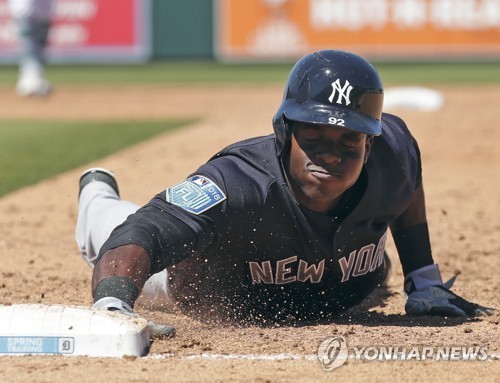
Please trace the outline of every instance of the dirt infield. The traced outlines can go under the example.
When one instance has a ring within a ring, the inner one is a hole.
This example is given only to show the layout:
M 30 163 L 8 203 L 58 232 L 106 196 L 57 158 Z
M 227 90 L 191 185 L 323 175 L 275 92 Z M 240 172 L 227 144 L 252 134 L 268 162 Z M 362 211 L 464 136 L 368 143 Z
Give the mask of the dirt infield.
M 343 315 L 333 324 L 293 328 L 221 327 L 198 322 L 179 314 L 137 309 L 145 316 L 177 326 L 176 339 L 153 342 L 150 357 L 110 359 L 75 357 L 0 357 L 0 382 L 89 382 L 242 381 L 246 382 L 345 381 L 353 382 L 426 381 L 497 382 L 500 375 L 500 314 L 474 320 L 423 318 L 407 318 L 403 311 L 402 276 L 392 241 L 387 248 L 395 265 L 387 293 L 378 295 L 379 303 L 370 309 L 361 307 Z M 109 157 L 0 198 L 0 304 L 29 303 L 91 305 L 90 282 L 91 272 L 78 254 L 73 233 L 77 211 L 77 180 L 81 171 L 92 165 L 113 169 L 117 175 L 123 198 L 142 204 L 157 192 L 181 180 L 220 148 L 236 140 L 271 133 L 271 118 L 281 99 L 282 87 L 238 86 L 185 88 L 133 86 L 119 88 L 61 87 L 47 100 L 25 100 L 17 98 L 9 89 L 0 89 L 0 119 L 76 119 L 80 120 L 165 118 L 199 116 L 202 120 L 188 128 L 157 137 Z M 500 149 L 499 108 L 500 86 L 441 87 L 446 100 L 443 110 L 436 112 L 398 111 L 419 141 L 423 158 L 429 222 L 435 259 L 440 265 L 444 278 L 459 274 L 454 290 L 467 298 L 492 307 L 500 308 L 497 296 L 500 286 Z M 319 343 L 325 338 L 341 335 L 346 338 L 349 347 L 485 347 L 490 357 L 489 361 L 376 361 L 349 359 L 347 364 L 331 372 L 324 372 L 315 356 Z

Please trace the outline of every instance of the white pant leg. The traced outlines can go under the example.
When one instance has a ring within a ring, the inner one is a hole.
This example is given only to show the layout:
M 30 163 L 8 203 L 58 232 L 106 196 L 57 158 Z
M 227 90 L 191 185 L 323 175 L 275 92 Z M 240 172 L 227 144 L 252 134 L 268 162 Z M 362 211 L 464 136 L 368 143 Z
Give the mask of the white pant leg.
M 136 212 L 140 206 L 130 202 L 121 200 L 112 187 L 103 182 L 91 182 L 83 188 L 79 200 L 78 218 L 76 229 L 76 241 L 84 259 L 92 269 L 95 265 L 100 249 L 108 238 L 113 229 L 125 221 L 128 216 Z M 142 304 L 152 306 L 163 306 L 168 300 L 167 272 L 165 270 L 151 276 L 146 283 L 141 293 L 141 298 Z
M 103 182 L 91 182 L 83 189 L 79 199 L 78 219 L 76 229 L 76 240 L 83 257 L 90 267 L 94 267 L 100 249 L 115 227 L 123 223 L 128 216 L 136 212 L 139 206 L 130 202 L 122 201 L 111 186 Z

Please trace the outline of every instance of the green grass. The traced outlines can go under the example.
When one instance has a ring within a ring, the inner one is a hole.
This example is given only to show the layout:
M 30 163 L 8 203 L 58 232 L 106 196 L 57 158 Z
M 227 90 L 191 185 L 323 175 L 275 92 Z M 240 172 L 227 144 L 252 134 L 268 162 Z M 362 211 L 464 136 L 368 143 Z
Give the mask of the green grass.
M 192 85 L 201 84 L 242 83 L 246 84 L 253 83 L 284 82 L 291 67 L 283 64 L 239 65 L 218 64 L 213 62 L 202 62 L 157 62 L 145 64 L 119 65 L 48 65 L 47 72 L 49 79 L 56 84 L 183 84 Z M 0 84 L 13 84 L 16 79 L 17 69 L 13 66 L 0 67 Z
M 119 150 L 160 133 L 181 127 L 193 121 L 191 120 L 173 121 L 91 122 L 0 122 L 0 197 L 21 187 L 32 184 L 49 177 L 111 154 Z
M 263 84 L 268 83 L 285 84 L 288 74 L 292 67 L 292 63 L 268 64 L 222 64 L 213 62 L 193 61 L 184 62 L 172 61 L 130 65 L 49 65 L 48 70 L 48 76 L 54 84 L 183 84 L 191 85 L 196 84 L 214 85 L 222 84 Z M 383 78 L 385 84 L 454 84 L 487 83 L 500 82 L 500 62 L 483 62 L 477 63 L 458 62 L 454 63 L 374 63 Z M 17 68 L 12 66 L 0 66 L 0 84 L 15 84 Z

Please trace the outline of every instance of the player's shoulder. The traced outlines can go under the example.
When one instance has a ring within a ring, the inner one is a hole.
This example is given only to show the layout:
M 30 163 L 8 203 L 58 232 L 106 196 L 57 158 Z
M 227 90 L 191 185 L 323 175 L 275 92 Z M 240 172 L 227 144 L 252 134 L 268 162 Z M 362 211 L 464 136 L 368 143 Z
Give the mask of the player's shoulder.
M 231 212 L 238 215 L 243 211 L 250 213 L 261 208 L 268 195 L 271 188 L 278 181 L 284 182 L 275 147 L 273 136 L 251 138 L 237 142 L 228 146 L 217 153 L 206 163 L 198 168 L 187 181 L 200 179 L 210 186 L 207 190 L 211 191 L 219 188 L 221 197 L 218 201 L 225 200 L 225 213 Z
M 274 135 L 251 138 L 237 142 L 226 147 L 214 155 L 207 163 L 219 167 L 230 168 L 237 167 L 239 171 L 247 171 L 247 174 L 251 174 L 260 173 L 269 175 L 274 179 L 280 169 L 275 143 Z
M 409 134 L 409 130 L 406 123 L 405 122 L 402 118 L 396 115 L 384 112 L 382 115 L 382 120 L 381 118 L 382 126 L 382 130 L 388 130 L 392 131 L 397 130 L 401 131 L 402 133 Z
M 412 146 L 415 141 L 406 123 L 402 118 L 392 114 L 387 113 L 383 113 L 381 123 L 382 121 L 382 133 L 379 139 L 387 142 L 390 146 L 395 147 L 405 146 L 408 145 Z
M 375 137 L 370 156 L 371 160 L 379 164 L 384 164 L 391 163 L 400 166 L 406 167 L 409 162 L 418 161 L 419 155 L 418 146 L 415 140 L 403 119 L 395 115 L 383 113 L 382 120 L 382 135 Z
M 231 144 L 212 156 L 208 162 L 198 170 L 211 176 L 226 187 L 229 188 L 233 186 L 240 189 L 244 186 L 251 189 L 254 183 L 264 190 L 271 184 L 282 177 L 280 165 L 276 151 L 274 135 L 251 138 Z

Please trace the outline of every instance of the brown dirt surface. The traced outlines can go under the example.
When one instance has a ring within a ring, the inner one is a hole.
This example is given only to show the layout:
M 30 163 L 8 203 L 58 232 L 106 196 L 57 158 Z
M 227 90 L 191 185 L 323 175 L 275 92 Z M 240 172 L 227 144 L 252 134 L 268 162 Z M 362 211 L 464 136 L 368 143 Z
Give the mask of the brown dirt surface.
M 138 308 L 138 312 L 159 322 L 171 323 L 178 329 L 174 340 L 153 341 L 149 358 L 106 358 L 35 356 L 0 356 L 0 381 L 5 382 L 73 382 L 104 381 L 108 382 L 221 381 L 261 382 L 316 381 L 382 382 L 395 381 L 497 382 L 500 375 L 500 318 L 498 309 L 493 316 L 465 320 L 442 318 L 410 318 L 405 316 L 402 276 L 394 246 L 390 241 L 388 248 L 394 266 L 387 293 L 379 293 L 373 307 L 359 307 L 340 317 L 336 323 L 304 327 L 246 328 L 205 324 L 178 314 Z M 20 99 L 7 88 L 0 89 L 0 119 L 81 120 L 132 120 L 180 117 L 199 117 L 198 122 L 184 129 L 161 135 L 108 157 L 0 198 L 0 304 L 33 303 L 91 306 L 90 280 L 91 272 L 79 254 L 74 239 L 77 210 L 77 183 L 80 172 L 91 165 L 114 169 L 124 198 L 143 205 L 158 191 L 181 180 L 223 146 L 251 136 L 267 134 L 272 131 L 271 119 L 282 97 L 282 87 L 275 86 L 164 87 L 160 86 L 98 87 L 56 86 L 56 93 L 44 100 Z M 492 307 L 500 307 L 496 293 L 500 288 L 500 152 L 496 143 L 500 141 L 500 110 L 497 105 L 500 98 L 500 86 L 448 86 L 436 88 L 444 93 L 446 104 L 440 112 L 396 111 L 405 120 L 420 144 L 424 165 L 424 178 L 433 251 L 445 279 L 460 273 L 453 291 L 471 300 Z M 349 347 L 414 347 L 480 346 L 487 348 L 490 361 L 371 361 L 350 359 L 347 364 L 331 372 L 325 372 L 315 357 L 319 343 L 327 337 L 345 335 Z

